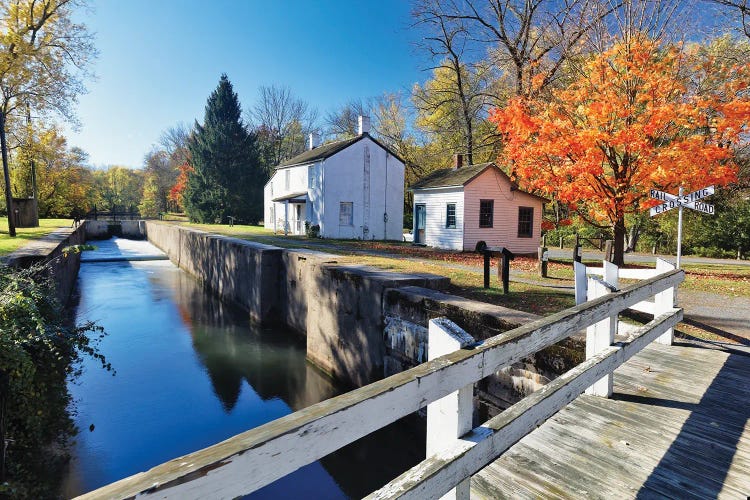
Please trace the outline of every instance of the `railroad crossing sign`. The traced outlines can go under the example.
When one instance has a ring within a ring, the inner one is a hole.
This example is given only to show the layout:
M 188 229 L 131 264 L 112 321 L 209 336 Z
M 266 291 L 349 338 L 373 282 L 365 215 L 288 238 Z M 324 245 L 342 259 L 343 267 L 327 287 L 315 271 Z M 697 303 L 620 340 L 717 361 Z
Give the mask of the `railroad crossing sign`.
M 680 269 L 681 251 L 682 227 L 682 213 L 684 207 L 709 214 L 715 214 L 715 209 L 713 205 L 699 201 L 704 198 L 714 194 L 714 186 L 712 185 L 685 195 L 683 193 L 683 188 L 679 187 L 679 194 L 675 195 L 654 189 L 651 189 L 649 194 L 651 198 L 654 198 L 662 201 L 662 203 L 650 209 L 650 216 L 652 217 L 675 208 L 679 208 L 678 223 L 677 258 L 676 265 L 677 269 Z
M 705 213 L 714 214 L 714 206 L 703 202 L 698 201 L 714 194 L 714 186 L 708 186 L 708 187 L 695 191 L 689 194 L 676 196 L 665 192 L 653 189 L 650 190 L 650 197 L 663 201 L 663 203 L 650 209 L 650 216 L 654 216 L 677 207 L 687 207 Z

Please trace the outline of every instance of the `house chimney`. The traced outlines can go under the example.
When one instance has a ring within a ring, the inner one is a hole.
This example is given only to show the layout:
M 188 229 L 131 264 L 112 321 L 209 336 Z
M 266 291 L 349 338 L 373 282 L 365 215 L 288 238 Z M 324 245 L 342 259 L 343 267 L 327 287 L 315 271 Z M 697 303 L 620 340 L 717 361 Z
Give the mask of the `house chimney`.
M 320 136 L 318 133 L 314 132 L 309 134 L 308 149 L 311 150 L 315 148 L 320 145 Z
M 359 136 L 370 132 L 370 119 L 368 116 L 364 116 L 360 115 L 358 118 L 358 130 Z
M 458 169 L 462 167 L 463 165 L 463 156 L 465 155 L 459 154 L 454 154 L 454 169 Z

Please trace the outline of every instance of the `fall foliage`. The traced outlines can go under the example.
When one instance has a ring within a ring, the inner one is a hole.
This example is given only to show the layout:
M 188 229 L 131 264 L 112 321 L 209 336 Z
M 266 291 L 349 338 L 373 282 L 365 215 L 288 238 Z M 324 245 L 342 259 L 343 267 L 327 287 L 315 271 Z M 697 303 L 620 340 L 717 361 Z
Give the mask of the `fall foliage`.
M 570 206 L 586 221 L 613 228 L 615 239 L 615 263 L 621 264 L 625 229 L 625 215 L 646 209 L 655 202 L 647 197 L 650 188 L 676 193 L 680 184 L 688 191 L 713 184 L 722 186 L 736 179 L 733 146 L 740 141 L 750 115 L 750 100 L 745 93 L 748 85 L 748 65 L 729 66 L 703 54 L 694 53 L 675 46 L 661 46 L 653 40 L 635 38 L 626 43 L 617 43 L 609 50 L 584 61 L 569 86 L 552 92 L 551 99 L 538 100 L 519 98 L 510 101 L 506 108 L 492 110 L 490 118 L 507 140 L 501 160 L 510 167 L 522 187 L 553 196 Z

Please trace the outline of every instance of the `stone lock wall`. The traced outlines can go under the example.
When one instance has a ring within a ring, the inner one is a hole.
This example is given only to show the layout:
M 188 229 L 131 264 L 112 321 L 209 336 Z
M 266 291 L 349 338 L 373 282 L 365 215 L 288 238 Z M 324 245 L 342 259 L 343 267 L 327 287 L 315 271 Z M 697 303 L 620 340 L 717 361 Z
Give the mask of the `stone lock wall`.
M 435 288 L 447 285 L 448 278 L 431 275 L 409 275 L 387 272 L 363 266 L 344 266 L 336 263 L 337 256 L 308 250 L 288 250 L 253 242 L 215 235 L 184 227 L 149 221 L 147 225 L 148 239 L 167 254 L 172 261 L 216 293 L 248 310 L 252 319 L 265 324 L 283 323 L 307 336 L 307 357 L 321 369 L 349 386 L 358 387 L 383 378 L 384 371 L 383 316 L 383 299 L 386 289 L 413 285 Z
M 308 358 L 319 368 L 352 387 L 358 387 L 410 368 L 426 360 L 428 320 L 445 315 L 480 341 L 537 319 L 535 315 L 438 292 L 449 284 L 448 278 L 426 274 L 400 274 L 363 266 L 339 264 L 337 255 L 308 250 L 287 249 L 206 233 L 202 231 L 149 220 L 145 225 L 149 240 L 164 251 L 174 263 L 195 277 L 220 296 L 245 308 L 253 320 L 267 324 L 284 324 L 306 336 Z M 541 351 L 523 362 L 504 369 L 477 386 L 478 392 L 487 394 L 486 400 L 498 408 L 503 408 L 536 389 L 581 360 L 583 351 L 581 340 L 572 339 Z
M 280 264 L 282 249 L 275 247 L 233 238 L 215 235 L 201 231 L 157 222 L 147 221 L 146 232 L 150 242 L 165 252 L 173 263 L 196 278 L 207 288 L 226 300 L 242 307 L 249 312 L 251 319 L 261 323 L 273 322 L 279 315 Z
M 404 287 L 386 292 L 384 304 L 385 328 L 385 376 L 401 372 L 427 360 L 427 329 L 429 320 L 438 317 L 447 317 L 479 341 L 486 339 L 539 319 L 537 315 L 418 287 Z M 585 335 L 577 335 L 540 351 L 518 363 L 502 369 L 478 383 L 475 388 L 476 406 L 482 414 L 482 421 L 493 416 L 541 387 L 556 377 L 583 361 L 585 350 Z
M 64 248 L 85 243 L 85 231 L 82 225 L 75 228 L 65 228 L 57 230 L 38 240 L 32 242 L 20 249 L 12 253 L 5 258 L 5 263 L 12 267 L 24 268 L 43 263 L 47 263 L 49 272 L 56 286 L 58 300 L 63 304 L 67 304 L 75 287 L 80 263 L 80 254 L 75 252 L 62 253 Z

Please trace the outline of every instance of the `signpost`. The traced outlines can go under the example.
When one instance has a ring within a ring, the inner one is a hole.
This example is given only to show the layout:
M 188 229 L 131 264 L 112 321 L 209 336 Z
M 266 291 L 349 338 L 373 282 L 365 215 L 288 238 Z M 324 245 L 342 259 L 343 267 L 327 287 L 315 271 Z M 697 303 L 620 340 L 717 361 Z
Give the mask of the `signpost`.
M 662 201 L 662 203 L 650 209 L 650 216 L 652 217 L 678 207 L 678 235 L 676 268 L 680 269 L 681 253 L 682 227 L 682 215 L 684 207 L 709 214 L 715 214 L 715 209 L 713 205 L 699 201 L 706 197 L 713 195 L 715 191 L 714 186 L 709 186 L 685 195 L 681 186 L 679 189 L 679 194 L 675 195 L 654 189 L 650 190 L 649 197 Z

